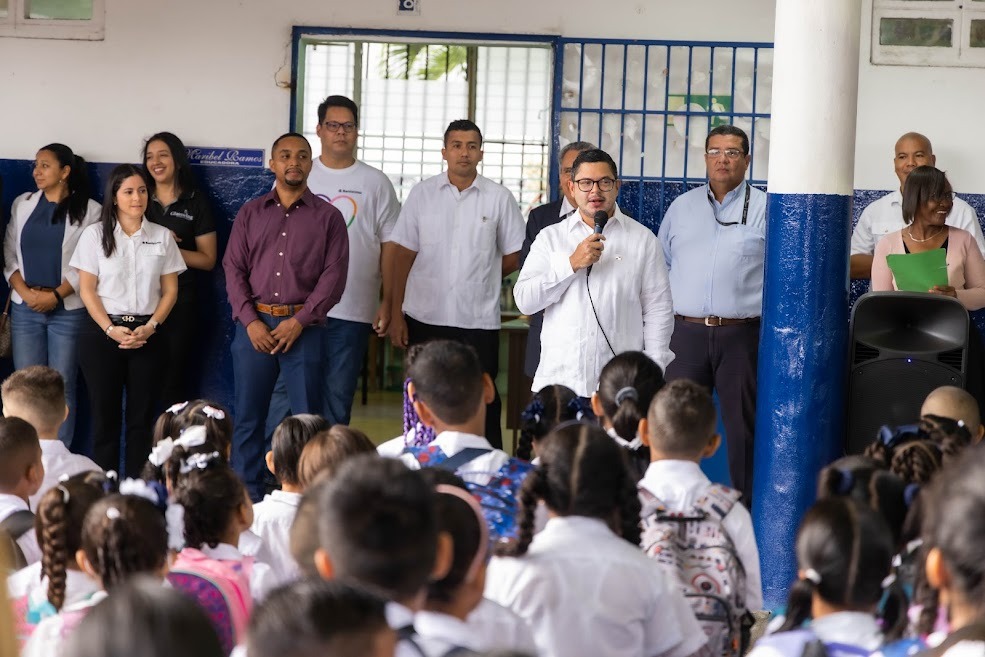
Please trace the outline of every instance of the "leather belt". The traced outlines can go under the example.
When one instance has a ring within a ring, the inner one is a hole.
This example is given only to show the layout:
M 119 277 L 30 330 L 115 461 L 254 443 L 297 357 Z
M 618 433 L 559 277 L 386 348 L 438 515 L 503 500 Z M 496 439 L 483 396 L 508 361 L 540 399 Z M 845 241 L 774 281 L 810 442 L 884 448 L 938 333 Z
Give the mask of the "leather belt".
M 30 290 L 31 289 L 35 291 L 43 291 L 48 292 L 53 291 L 57 288 L 53 287 L 37 286 L 30 286 Z
M 742 318 L 724 318 L 715 316 L 701 317 L 692 317 L 675 314 L 675 318 L 689 323 L 702 324 L 709 327 L 717 327 L 742 324 L 746 324 L 760 321 L 760 317 Z
M 147 323 L 151 319 L 152 315 L 108 315 L 109 318 L 112 324 L 119 326 L 127 326 L 128 328 L 132 325 L 142 325 Z
M 274 317 L 289 317 L 294 315 L 301 311 L 304 305 L 299 304 L 270 304 L 256 303 L 255 307 L 258 312 Z

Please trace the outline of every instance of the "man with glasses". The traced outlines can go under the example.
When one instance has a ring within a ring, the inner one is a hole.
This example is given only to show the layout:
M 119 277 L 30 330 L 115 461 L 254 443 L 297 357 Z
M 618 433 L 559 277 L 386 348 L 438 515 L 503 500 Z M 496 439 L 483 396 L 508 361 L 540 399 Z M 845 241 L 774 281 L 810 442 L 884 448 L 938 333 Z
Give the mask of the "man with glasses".
M 521 251 L 520 260 L 521 269 L 533 243 L 540 231 L 573 215 L 577 210 L 572 192 L 569 186 L 573 162 L 579 153 L 596 148 L 593 144 L 583 141 L 574 141 L 561 148 L 559 161 L 560 169 L 560 199 L 537 207 L 530 210 L 526 226 L 526 234 Z M 524 366 L 524 371 L 527 376 L 534 378 L 540 358 L 543 311 L 530 316 Z
M 587 399 L 596 389 L 602 368 L 613 356 L 626 351 L 643 351 L 664 369 L 675 358 L 669 346 L 673 325 L 673 307 L 664 256 L 653 232 L 621 212 L 616 202 L 620 184 L 616 164 L 606 152 L 596 149 L 582 152 L 574 159 L 569 190 L 579 211 L 561 222 L 543 229 L 534 241 L 513 291 L 518 308 L 527 315 L 544 310 L 542 353 L 531 388 L 536 391 L 550 384 L 563 384 Z M 608 218 L 600 232 L 596 230 L 596 214 L 602 213 Z
M 851 243 L 850 270 L 852 279 L 871 279 L 871 269 L 875 246 L 882 237 L 905 227 L 902 211 L 902 190 L 909 173 L 918 166 L 927 165 L 936 166 L 936 157 L 933 153 L 931 142 L 922 134 L 911 132 L 899 137 L 894 150 L 894 169 L 900 183 L 899 188 L 869 204 L 863 211 L 853 232 Z M 979 221 L 974 209 L 964 201 L 955 196 L 951 210 L 945 221 L 947 225 L 962 229 L 973 235 L 980 250 L 985 256 L 985 241 Z
M 385 271 L 385 288 L 392 293 L 392 316 L 389 333 L 394 345 L 403 348 L 435 339 L 452 339 L 472 345 L 478 353 L 484 372 L 495 382 L 498 372 L 502 279 L 517 269 L 525 225 L 516 200 L 509 189 L 477 173 L 483 155 L 481 130 L 470 120 L 453 120 L 445 130 L 442 154 L 448 169 L 419 183 L 409 191 L 392 236 L 394 256 L 392 268 Z M 486 406 L 485 438 L 496 449 L 502 449 L 501 400 L 497 389 L 493 401 Z
M 708 183 L 683 194 L 670 205 L 657 233 L 669 268 L 675 318 L 671 348 L 677 357 L 666 371 L 667 380 L 688 378 L 717 392 L 725 433 L 732 485 L 743 493 L 747 506 L 751 504 L 758 350 L 763 283 L 766 223 L 766 194 L 744 181 L 750 160 L 748 138 L 744 131 L 730 124 L 712 128 L 704 144 Z
M 341 213 L 346 224 L 349 243 L 349 260 L 346 284 L 342 298 L 328 313 L 323 335 L 323 414 L 330 424 L 348 424 L 357 383 L 364 359 L 371 330 L 386 336 L 390 320 L 390 302 L 386 299 L 380 302 L 381 270 L 388 260 L 390 235 L 396 222 L 400 207 L 393 185 L 384 172 L 356 159 L 355 151 L 358 134 L 358 107 L 350 98 L 332 94 L 319 105 L 316 133 L 321 143 L 321 155 L 313 161 L 307 184 L 314 194 L 335 206 Z M 267 428 L 267 436 L 291 411 L 284 381 L 286 373 L 282 373 L 272 399 Z

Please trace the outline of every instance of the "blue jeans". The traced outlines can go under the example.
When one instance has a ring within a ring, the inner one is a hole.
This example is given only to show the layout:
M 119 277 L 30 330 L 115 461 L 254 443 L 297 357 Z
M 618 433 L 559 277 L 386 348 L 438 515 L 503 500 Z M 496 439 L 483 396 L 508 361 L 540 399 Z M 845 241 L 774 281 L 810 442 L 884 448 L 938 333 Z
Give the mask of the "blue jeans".
M 244 326 L 237 322 L 231 348 L 234 377 L 234 402 L 235 418 L 231 465 L 244 481 L 251 497 L 255 501 L 262 499 L 264 492 L 265 453 L 270 448 L 264 433 L 272 393 L 281 371 L 286 373 L 286 388 L 290 407 L 298 413 L 319 413 L 322 405 L 321 390 L 322 336 L 323 328 L 319 326 L 306 327 L 288 352 L 271 355 L 255 351 Z M 287 318 L 276 318 L 261 314 L 260 319 L 272 330 Z
M 341 424 L 348 425 L 351 418 L 351 410 L 358 381 L 368 344 L 372 324 L 332 318 L 328 318 L 324 328 L 323 353 L 322 413 L 330 425 Z M 293 411 L 288 399 L 284 374 L 279 377 L 271 400 L 265 435 L 271 436 L 277 425 Z
M 69 311 L 59 307 L 48 313 L 41 313 L 31 310 L 26 303 L 11 303 L 11 332 L 14 367 L 19 370 L 34 365 L 46 365 L 56 370 L 64 377 L 66 401 L 70 412 L 59 431 L 59 438 L 67 447 L 71 447 L 74 434 L 76 411 L 76 393 L 78 374 L 78 337 L 82 321 L 88 316 L 84 308 Z

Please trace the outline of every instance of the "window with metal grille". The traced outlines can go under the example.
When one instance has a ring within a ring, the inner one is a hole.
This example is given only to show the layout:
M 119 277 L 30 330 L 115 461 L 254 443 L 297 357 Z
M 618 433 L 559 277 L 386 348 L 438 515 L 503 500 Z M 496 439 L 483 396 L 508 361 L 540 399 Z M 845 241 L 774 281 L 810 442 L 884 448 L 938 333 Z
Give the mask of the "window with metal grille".
M 873 0 L 871 44 L 871 60 L 873 64 L 933 66 L 961 66 L 978 67 L 985 66 L 985 0 Z
M 550 110 L 554 53 L 550 43 L 509 42 L 482 39 L 437 39 L 403 38 L 399 35 L 302 34 L 297 42 L 297 84 L 295 88 L 295 128 L 307 136 L 318 151 L 316 132 L 318 104 L 329 94 L 344 94 L 356 101 L 360 109 L 358 158 L 389 175 L 402 201 L 413 185 L 444 170 L 441 152 L 444 131 L 451 120 L 471 118 L 482 129 L 484 157 L 479 169 L 481 174 L 508 187 L 514 193 L 524 213 L 531 207 L 549 200 Z

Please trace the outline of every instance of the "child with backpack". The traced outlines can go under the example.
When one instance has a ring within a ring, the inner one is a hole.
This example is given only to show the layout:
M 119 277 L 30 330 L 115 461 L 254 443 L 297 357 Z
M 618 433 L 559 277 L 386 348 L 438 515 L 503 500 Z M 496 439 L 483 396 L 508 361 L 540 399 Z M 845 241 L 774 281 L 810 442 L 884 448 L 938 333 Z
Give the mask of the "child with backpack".
M 602 368 L 597 391 L 592 395 L 591 406 L 601 425 L 617 444 L 627 451 L 633 471 L 640 480 L 650 463 L 650 450 L 643 444 L 639 430 L 640 422 L 646 415 L 654 396 L 666 383 L 660 366 L 641 351 L 630 351 L 617 354 Z
M 37 626 L 25 647 L 22 657 L 49 657 L 62 654 L 63 646 L 67 645 L 75 629 L 88 612 L 119 585 L 138 574 L 152 575 L 162 583 L 168 571 L 169 545 L 174 545 L 174 527 L 169 535 L 166 495 L 163 490 L 154 489 L 140 480 L 127 480 L 120 483 L 120 493 L 109 494 L 95 502 L 86 514 L 82 529 L 82 549 L 76 556 L 79 567 L 99 584 L 99 590 L 73 604 L 63 605 L 57 615 L 46 618 Z
M 680 379 L 667 384 L 655 395 L 646 418 L 639 422 L 639 431 L 650 452 L 651 462 L 639 484 L 642 507 L 642 546 L 646 554 L 665 567 L 676 579 L 709 638 L 712 654 L 739 655 L 748 639 L 744 635 L 752 624 L 749 612 L 763 608 L 759 555 L 750 514 L 740 502 L 741 492 L 711 482 L 698 466 L 701 460 L 713 455 L 721 445 L 721 438 L 716 432 L 716 413 L 711 395 L 705 388 L 690 380 Z
M 504 556 L 495 556 L 487 568 L 485 596 L 508 608 L 531 624 L 539 656 L 548 657 L 623 657 L 683 657 L 707 650 L 707 639 L 673 578 L 640 550 L 639 500 L 624 450 L 597 426 L 573 423 L 558 428 L 544 439 L 540 450 L 541 463 L 524 482 L 520 495 L 519 537 Z M 542 532 L 533 535 L 534 514 L 540 500 L 545 504 L 551 516 Z
M 747 657 L 800 657 L 806 654 L 833 657 L 866 657 L 901 636 L 906 626 L 906 597 L 891 575 L 891 563 L 895 551 L 891 534 L 884 520 L 877 512 L 846 497 L 836 497 L 819 501 L 805 514 L 798 532 L 796 547 L 799 578 L 790 589 L 785 618 L 778 631 L 759 640 Z
M 44 476 L 41 447 L 36 430 L 27 421 L 14 417 L 0 418 L 0 533 L 10 537 L 13 553 L 13 566 L 10 573 L 41 560 L 41 552 L 34 529 L 35 517 L 29 507 L 29 498 L 40 489 Z
M 142 478 L 147 481 L 157 481 L 163 483 L 171 490 L 182 460 L 191 454 L 217 451 L 228 462 L 231 450 L 232 423 L 226 410 L 214 402 L 199 399 L 175 404 L 160 415 L 154 426 L 153 447 L 142 472 Z
M 524 477 L 534 468 L 527 462 L 512 458 L 502 450 L 494 449 L 484 435 L 486 405 L 493 399 L 495 391 L 492 381 L 483 370 L 476 352 L 471 346 L 453 340 L 436 340 L 423 344 L 407 372 L 411 381 L 409 388 L 415 410 L 425 425 L 433 428 L 438 436 L 426 447 L 407 446 L 401 457 L 405 464 L 413 469 L 424 467 L 437 467 L 454 472 L 464 480 L 470 491 L 479 498 L 494 540 L 516 536 L 516 496 Z
M 530 402 L 521 413 L 519 435 L 516 453 L 518 458 L 535 463 L 538 442 L 560 423 L 569 421 L 582 420 L 590 411 L 579 396 L 569 388 L 562 385 L 554 384 L 545 387 L 534 394 Z

